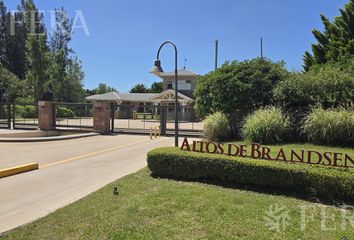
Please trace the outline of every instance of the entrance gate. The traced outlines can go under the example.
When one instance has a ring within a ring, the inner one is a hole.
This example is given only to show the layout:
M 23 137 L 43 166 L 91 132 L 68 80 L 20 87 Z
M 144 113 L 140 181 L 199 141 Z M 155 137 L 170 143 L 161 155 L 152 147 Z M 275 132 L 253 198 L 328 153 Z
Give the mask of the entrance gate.
M 151 129 L 159 127 L 162 135 L 173 135 L 175 127 L 174 122 L 174 106 L 148 105 L 139 104 L 141 105 L 117 104 L 112 104 L 111 129 L 112 132 L 123 133 L 149 133 Z M 199 136 L 203 134 L 203 123 L 197 119 L 193 107 L 179 106 L 178 112 L 179 122 L 179 131 L 181 135 L 186 135 Z
M 16 129 L 37 129 L 38 127 L 38 109 L 37 104 L 33 103 L 16 103 L 12 105 L 12 116 L 13 128 Z
M 72 103 L 54 102 L 55 124 L 55 128 L 65 130 L 92 130 L 93 126 L 93 118 L 92 111 L 93 105 L 90 103 Z
M 15 129 L 38 129 L 38 113 L 36 104 L 32 103 L 14 103 L 2 102 L 0 105 L 0 128 Z

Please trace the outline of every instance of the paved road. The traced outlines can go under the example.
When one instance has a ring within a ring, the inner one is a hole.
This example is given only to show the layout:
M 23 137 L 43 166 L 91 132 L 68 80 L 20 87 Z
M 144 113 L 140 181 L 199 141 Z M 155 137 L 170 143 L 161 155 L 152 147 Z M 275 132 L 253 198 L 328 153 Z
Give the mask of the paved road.
M 31 162 L 39 162 L 40 166 L 39 170 L 0 179 L 0 233 L 6 231 L 44 216 L 53 211 L 77 200 L 121 177 L 134 172 L 146 166 L 146 153 L 153 148 L 173 145 L 174 139 L 161 137 L 156 140 L 150 140 L 148 136 L 126 135 L 119 135 L 115 136 L 98 136 L 64 141 L 33 143 L 0 143 L 0 167 Z

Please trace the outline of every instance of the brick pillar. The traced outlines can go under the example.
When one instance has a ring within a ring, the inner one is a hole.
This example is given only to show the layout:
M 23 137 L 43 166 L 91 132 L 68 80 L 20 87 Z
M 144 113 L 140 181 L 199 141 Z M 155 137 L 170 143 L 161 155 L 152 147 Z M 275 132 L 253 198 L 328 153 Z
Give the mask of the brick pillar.
M 94 102 L 93 105 L 93 117 L 94 121 L 93 125 L 94 131 L 95 132 L 103 134 L 110 134 L 110 128 L 111 108 L 111 104 L 108 102 Z
M 54 106 L 53 102 L 49 101 L 39 101 L 38 104 L 38 124 L 40 129 L 43 130 L 53 130 L 55 127 L 55 113 Z

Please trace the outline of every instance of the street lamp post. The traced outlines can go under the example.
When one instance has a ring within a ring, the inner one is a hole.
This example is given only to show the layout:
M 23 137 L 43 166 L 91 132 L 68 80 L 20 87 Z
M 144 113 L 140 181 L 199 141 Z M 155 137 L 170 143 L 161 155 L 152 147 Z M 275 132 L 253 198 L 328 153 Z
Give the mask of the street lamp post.
M 156 75 L 156 76 L 160 76 L 161 73 L 163 73 L 163 70 L 161 66 L 161 62 L 159 58 L 160 52 L 163 46 L 167 44 L 169 44 L 173 46 L 175 51 L 175 147 L 178 147 L 178 139 L 179 135 L 178 128 L 178 63 L 177 65 L 178 59 L 178 53 L 176 45 L 172 42 L 170 41 L 166 41 L 160 46 L 157 53 L 157 57 L 155 61 L 154 65 L 150 71 L 152 73 Z

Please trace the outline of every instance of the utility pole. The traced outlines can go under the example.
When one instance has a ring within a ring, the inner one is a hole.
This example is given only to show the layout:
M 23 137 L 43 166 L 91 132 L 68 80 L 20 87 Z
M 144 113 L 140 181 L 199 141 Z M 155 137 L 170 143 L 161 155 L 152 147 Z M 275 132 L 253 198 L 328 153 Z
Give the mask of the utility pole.
M 264 94 L 263 83 L 261 80 L 261 95 L 262 107 L 265 107 L 264 100 Z M 263 40 L 261 36 L 260 42 L 261 58 L 261 63 L 263 63 Z
M 263 41 L 262 36 L 260 40 L 261 54 L 261 60 L 263 60 Z
M 218 40 L 216 40 L 215 43 L 215 71 L 218 67 Z

